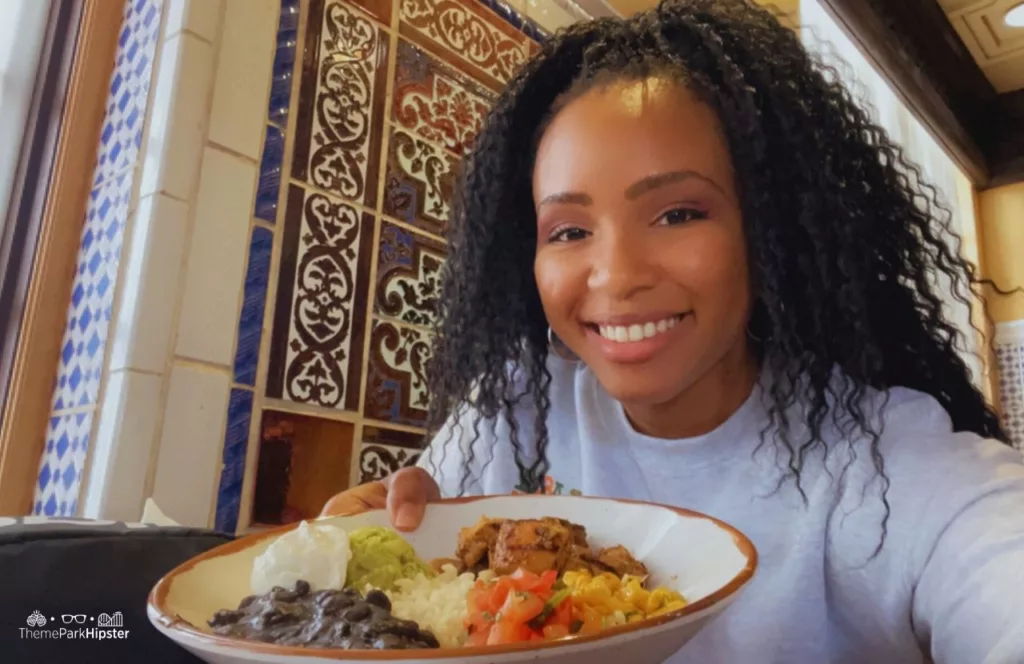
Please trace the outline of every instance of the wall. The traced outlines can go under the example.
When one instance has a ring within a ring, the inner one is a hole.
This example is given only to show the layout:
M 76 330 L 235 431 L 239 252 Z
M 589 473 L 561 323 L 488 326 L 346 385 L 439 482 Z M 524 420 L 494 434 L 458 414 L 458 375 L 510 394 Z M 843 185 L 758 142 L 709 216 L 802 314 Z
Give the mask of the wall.
M 985 276 L 991 279 L 1004 291 L 1024 287 L 1024 182 L 983 191 L 979 195 L 979 211 L 985 270 Z M 999 374 L 1000 405 L 1005 428 L 1016 446 L 1024 451 L 1024 291 L 1004 296 L 990 291 L 986 293 L 995 327 L 994 347 Z
M 262 451 L 292 449 L 283 464 L 295 475 L 282 518 L 295 518 L 333 491 L 414 461 L 426 407 L 423 377 L 453 171 L 497 92 L 545 33 L 506 3 L 469 0 L 129 0 L 85 229 L 35 504 L 36 513 L 137 520 L 147 496 L 181 524 L 239 530 L 249 527 Z M 556 25 L 573 21 L 580 11 L 565 0 L 554 0 L 542 13 Z M 534 0 L 516 0 L 521 9 L 537 8 Z
M 102 402 L 112 317 L 116 308 L 115 287 L 123 270 L 122 251 L 130 220 L 142 202 L 140 148 L 149 100 L 150 84 L 163 9 L 163 0 L 133 0 L 124 3 L 124 17 L 113 71 L 106 94 L 107 108 L 94 164 L 84 173 L 92 182 L 86 210 L 59 364 L 57 368 L 46 435 L 45 449 L 41 459 L 33 504 L 33 514 L 73 516 L 78 510 L 88 454 L 93 444 L 93 427 Z

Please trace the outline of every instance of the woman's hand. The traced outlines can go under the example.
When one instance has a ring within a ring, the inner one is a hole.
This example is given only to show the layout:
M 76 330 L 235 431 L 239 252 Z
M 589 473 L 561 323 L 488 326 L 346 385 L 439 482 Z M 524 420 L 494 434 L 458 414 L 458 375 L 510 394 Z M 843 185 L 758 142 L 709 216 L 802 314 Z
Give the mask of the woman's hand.
M 427 503 L 439 500 L 441 496 L 439 487 L 432 477 L 423 469 L 416 467 L 410 467 L 399 471 L 381 481 L 361 485 L 335 495 L 325 504 L 321 516 L 352 515 L 376 509 L 386 509 L 395 528 L 401 531 L 412 531 L 419 527 L 424 515 Z

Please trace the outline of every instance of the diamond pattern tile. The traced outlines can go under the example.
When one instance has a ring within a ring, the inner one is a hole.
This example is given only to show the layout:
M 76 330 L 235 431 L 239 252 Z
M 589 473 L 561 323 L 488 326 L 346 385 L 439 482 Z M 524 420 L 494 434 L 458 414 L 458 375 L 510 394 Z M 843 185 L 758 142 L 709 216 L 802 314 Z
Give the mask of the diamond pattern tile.
M 73 413 L 50 417 L 46 437 L 46 450 L 41 461 L 34 497 L 33 514 L 49 516 L 75 516 L 94 412 L 90 411 Z
M 46 446 L 40 464 L 34 507 L 35 514 L 68 516 L 75 514 L 92 421 L 92 411 L 97 402 L 123 240 L 134 183 L 134 170 L 143 134 L 155 49 L 160 29 L 163 0 L 126 0 L 100 137 L 80 243 L 69 308 L 54 387 Z
M 1009 339 L 997 342 L 995 346 L 996 360 L 998 365 L 1000 378 L 1000 399 L 1002 411 L 1002 424 L 1012 444 L 1019 450 L 1024 451 L 1024 335 L 1019 339 Z M 1024 325 L 1024 321 L 1019 321 L 1017 325 Z
M 122 174 L 102 184 L 90 193 L 72 290 L 71 304 L 63 339 L 52 406 L 54 412 L 95 404 L 98 394 L 108 330 L 122 244 L 123 229 L 127 219 L 132 180 L 130 174 Z
M 127 0 L 124 6 L 124 16 L 116 54 L 115 67 L 111 79 L 93 181 L 94 186 L 132 165 L 137 158 L 141 143 L 155 48 L 158 38 L 163 0 Z

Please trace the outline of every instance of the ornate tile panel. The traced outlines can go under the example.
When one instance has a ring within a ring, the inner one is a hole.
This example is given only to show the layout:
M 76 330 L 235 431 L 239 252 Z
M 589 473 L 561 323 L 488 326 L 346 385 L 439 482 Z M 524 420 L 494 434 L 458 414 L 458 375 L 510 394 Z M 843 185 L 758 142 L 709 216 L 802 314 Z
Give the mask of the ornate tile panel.
M 385 99 L 388 39 L 375 22 L 348 3 L 340 0 L 312 0 L 306 42 L 319 45 L 315 57 L 307 57 L 303 67 L 296 141 L 292 175 L 316 187 L 372 207 L 376 204 L 377 182 Z
M 392 121 L 397 125 L 460 156 L 464 154 L 481 127 L 494 98 L 493 94 L 461 73 L 408 42 L 399 39 L 392 109 Z
M 440 148 L 400 128 L 393 128 L 389 144 L 383 206 L 384 214 L 416 226 L 434 234 L 443 236 L 446 232 L 454 185 L 456 163 L 453 157 Z
M 378 246 L 378 264 L 375 294 L 375 313 L 380 316 L 392 318 L 417 326 L 431 327 L 435 324 L 437 307 L 440 295 L 440 273 L 444 262 L 445 246 L 442 242 L 383 221 Z
M 426 381 L 426 364 L 429 359 L 432 341 L 428 332 L 408 327 L 400 327 L 385 321 L 375 320 L 371 337 L 367 379 L 367 392 L 364 415 L 376 420 L 414 426 L 422 426 L 425 421 L 429 402 Z
M 399 8 L 403 27 L 408 26 L 415 31 L 403 30 L 402 34 L 422 44 L 426 39 L 458 57 L 473 68 L 478 69 L 501 84 L 508 82 L 526 59 L 522 46 L 525 40 L 523 34 L 478 3 L 455 0 L 400 0 Z
M 381 479 L 403 468 L 414 465 L 420 457 L 423 441 L 423 435 L 402 431 L 368 426 L 363 429 L 363 439 L 360 449 L 359 462 L 360 484 Z
M 270 396 L 332 409 L 354 410 L 358 409 L 359 383 L 365 324 L 366 302 L 373 231 L 373 218 L 339 199 L 291 185 L 289 189 L 267 391 Z

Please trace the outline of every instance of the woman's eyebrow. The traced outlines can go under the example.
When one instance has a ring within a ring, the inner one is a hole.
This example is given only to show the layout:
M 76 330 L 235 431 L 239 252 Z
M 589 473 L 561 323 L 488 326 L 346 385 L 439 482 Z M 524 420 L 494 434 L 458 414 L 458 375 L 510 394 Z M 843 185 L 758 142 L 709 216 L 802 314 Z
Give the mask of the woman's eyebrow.
M 562 192 L 547 196 L 540 201 L 538 208 L 548 204 L 570 204 L 588 206 L 593 204 L 593 199 L 588 194 L 575 192 Z
M 699 179 L 711 185 L 724 194 L 724 190 L 712 179 L 698 172 L 690 170 L 680 170 L 647 176 L 631 185 L 625 190 L 625 197 L 631 201 L 645 194 L 664 186 L 689 179 Z

